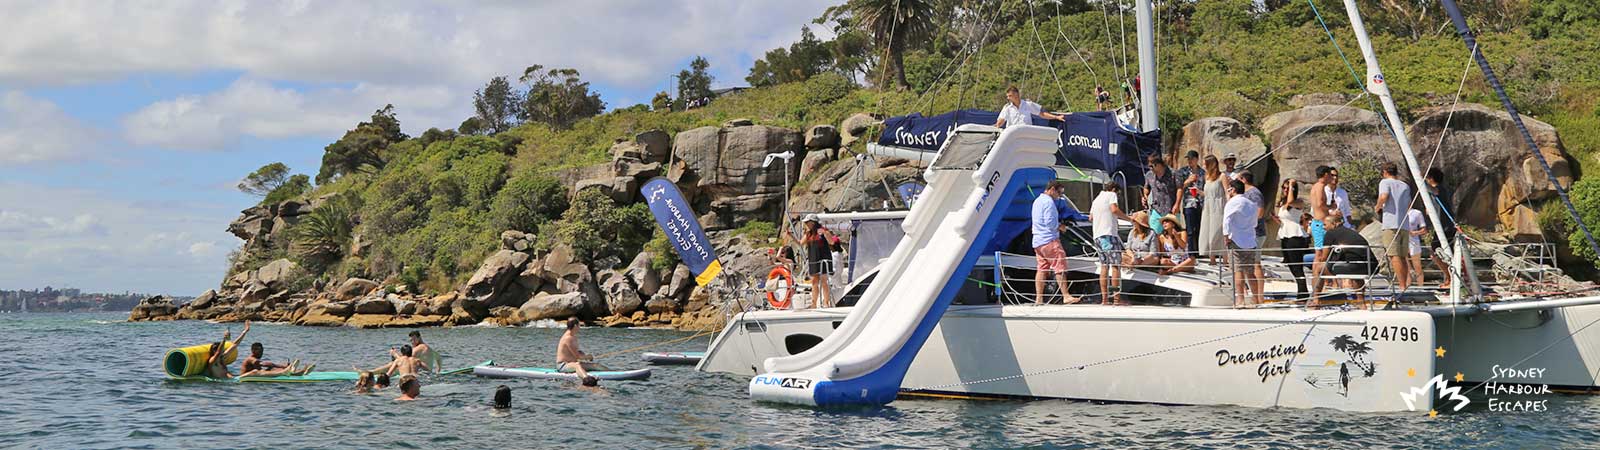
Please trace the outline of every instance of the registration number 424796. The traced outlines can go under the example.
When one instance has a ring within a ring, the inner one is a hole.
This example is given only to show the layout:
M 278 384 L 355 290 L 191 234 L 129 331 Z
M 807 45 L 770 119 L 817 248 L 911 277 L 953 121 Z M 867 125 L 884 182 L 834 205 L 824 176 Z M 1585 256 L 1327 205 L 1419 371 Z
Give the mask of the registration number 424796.
M 1361 337 L 1369 340 L 1400 341 L 1415 342 L 1420 340 L 1420 331 L 1417 327 L 1385 326 L 1366 326 L 1362 328 Z

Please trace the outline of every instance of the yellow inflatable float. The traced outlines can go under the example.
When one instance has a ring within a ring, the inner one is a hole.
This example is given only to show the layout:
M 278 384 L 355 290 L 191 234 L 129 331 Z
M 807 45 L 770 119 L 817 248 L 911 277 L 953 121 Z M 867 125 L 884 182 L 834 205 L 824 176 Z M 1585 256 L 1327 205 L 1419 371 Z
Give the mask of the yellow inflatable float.
M 193 346 L 173 349 L 165 354 L 163 366 L 168 377 L 176 379 L 200 375 L 204 373 L 208 355 L 212 342 Z M 224 342 L 225 349 L 224 364 L 232 364 L 237 358 L 238 352 L 233 342 Z

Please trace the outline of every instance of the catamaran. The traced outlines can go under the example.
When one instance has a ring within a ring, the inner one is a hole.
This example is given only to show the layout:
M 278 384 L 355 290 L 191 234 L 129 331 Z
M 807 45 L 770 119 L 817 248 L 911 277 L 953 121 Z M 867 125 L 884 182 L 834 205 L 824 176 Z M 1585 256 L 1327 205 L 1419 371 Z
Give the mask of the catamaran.
M 855 276 L 842 297 L 849 306 L 795 311 L 760 310 L 737 313 L 714 341 L 697 369 L 753 376 L 747 390 L 754 400 L 817 406 L 882 405 L 903 395 L 1038 398 L 1195 405 L 1326 408 L 1354 411 L 1429 411 L 1467 406 L 1470 392 L 1489 383 L 1525 383 L 1581 391 L 1600 389 L 1600 328 L 1600 297 L 1582 292 L 1493 295 L 1478 286 L 1465 238 L 1447 241 L 1435 202 L 1425 196 L 1422 202 L 1451 264 L 1449 293 L 1399 292 L 1367 273 L 1367 298 L 1383 306 L 1362 302 L 1313 309 L 1293 297 L 1294 287 L 1280 275 L 1265 290 L 1292 293 L 1272 307 L 1236 309 L 1224 268 L 1204 264 L 1194 273 L 1163 274 L 1138 268 L 1122 271 L 1122 292 L 1134 306 L 1034 304 L 1033 299 L 1098 295 L 1096 257 L 1076 256 L 1068 259 L 1069 284 L 1053 292 L 1032 292 L 1033 256 L 1015 251 L 1017 240 L 1026 241 L 1031 202 L 1048 182 L 1082 171 L 1060 165 L 1063 129 L 1031 125 L 997 128 L 968 123 L 952 129 L 923 173 L 928 185 L 900 223 L 903 238 L 871 272 Z M 1366 91 L 1380 99 L 1413 180 L 1423 178 L 1353 0 L 1344 1 L 1367 66 Z M 1157 130 L 1150 1 L 1137 1 L 1141 74 L 1140 129 Z M 1451 0 L 1444 2 L 1468 42 L 1472 38 Z

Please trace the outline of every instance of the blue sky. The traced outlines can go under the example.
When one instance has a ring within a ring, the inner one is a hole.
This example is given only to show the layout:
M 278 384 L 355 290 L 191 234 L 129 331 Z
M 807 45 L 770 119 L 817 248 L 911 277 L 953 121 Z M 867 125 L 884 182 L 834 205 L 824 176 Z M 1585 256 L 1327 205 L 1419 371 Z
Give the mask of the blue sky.
M 406 131 L 415 135 L 430 127 L 453 128 L 470 114 L 471 93 L 494 75 L 519 75 L 528 64 L 577 68 L 612 108 L 646 102 L 697 54 L 709 58 L 717 86 L 741 85 L 751 62 L 767 50 L 798 40 L 800 29 L 836 0 L 751 2 L 739 0 L 392 2 L 346 1 L 168 1 L 153 4 L 117 1 L 0 1 L 7 26 L 0 30 L 0 289 L 75 287 L 93 291 L 195 294 L 219 284 L 227 254 L 241 243 L 224 229 L 239 212 L 257 200 L 232 188 L 243 175 L 270 162 L 284 162 L 297 172 L 315 175 L 323 146 L 386 103 L 393 103 Z

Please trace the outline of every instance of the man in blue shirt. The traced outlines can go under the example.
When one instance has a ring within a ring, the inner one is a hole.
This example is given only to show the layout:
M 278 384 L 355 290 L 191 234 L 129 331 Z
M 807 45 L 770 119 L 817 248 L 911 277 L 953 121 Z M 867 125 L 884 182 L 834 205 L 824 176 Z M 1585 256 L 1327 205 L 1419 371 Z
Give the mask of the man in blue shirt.
M 1040 304 L 1044 303 L 1043 294 L 1045 290 L 1046 272 L 1053 272 L 1058 285 L 1065 298 L 1064 304 L 1076 303 L 1080 300 L 1067 293 L 1066 265 L 1064 248 L 1060 242 L 1060 213 L 1056 205 L 1056 200 L 1062 198 L 1065 186 L 1058 180 L 1051 180 L 1044 191 L 1033 203 L 1031 212 L 1032 245 L 1035 251 L 1037 267 L 1035 281 L 1036 303 Z

